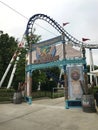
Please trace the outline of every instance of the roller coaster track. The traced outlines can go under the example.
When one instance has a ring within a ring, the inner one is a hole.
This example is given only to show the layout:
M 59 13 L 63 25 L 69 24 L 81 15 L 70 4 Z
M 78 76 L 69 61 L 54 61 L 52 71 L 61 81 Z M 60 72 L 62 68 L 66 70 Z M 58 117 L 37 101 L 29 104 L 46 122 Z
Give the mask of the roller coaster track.
M 64 28 L 58 24 L 55 20 L 44 14 L 36 14 L 34 15 L 29 19 L 26 30 L 26 36 L 31 36 L 32 34 L 32 30 L 34 23 L 37 19 L 41 19 L 47 22 L 52 26 L 61 34 L 65 35 L 66 41 L 71 41 L 75 47 L 76 46 L 81 47 L 82 46 L 89 49 L 98 49 L 98 44 L 90 44 L 86 43 L 85 45 L 85 43 L 78 40 L 67 32 L 68 31 L 64 30 Z

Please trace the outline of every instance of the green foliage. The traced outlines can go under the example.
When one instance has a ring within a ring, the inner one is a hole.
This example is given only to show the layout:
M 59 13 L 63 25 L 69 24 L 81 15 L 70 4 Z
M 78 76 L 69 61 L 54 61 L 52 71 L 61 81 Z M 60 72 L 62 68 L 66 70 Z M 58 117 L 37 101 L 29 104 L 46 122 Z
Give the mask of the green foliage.
M 98 86 L 94 87 L 92 91 L 93 91 L 93 95 L 94 94 L 98 91 Z
M 10 61 L 17 47 L 17 42 L 16 42 L 14 37 L 10 37 L 6 32 L 6 34 L 2 33 L 1 35 L 0 33 L 0 79 L 1 79 Z M 8 82 L 9 76 L 10 73 L 9 73 L 3 85 L 4 86 L 6 86 L 7 82 Z
M 44 91 L 52 91 L 53 87 L 57 87 L 57 82 L 53 79 L 46 74 L 47 71 L 52 72 L 58 79 L 59 77 L 60 71 L 58 67 L 55 67 L 46 69 L 38 70 L 34 70 L 32 74 L 33 83 L 32 88 L 33 92 L 34 91 L 38 89 L 39 81 L 41 85 L 41 90 Z M 52 79 L 52 81 L 50 80 Z
M 19 56 L 19 61 L 15 61 L 13 62 L 8 74 L 5 80 L 3 85 L 1 85 L 6 87 L 8 83 L 9 78 L 11 74 L 13 67 L 14 64 L 17 63 L 17 66 L 13 82 L 12 81 L 12 85 L 17 91 L 18 83 L 20 82 L 24 82 L 25 80 L 25 56 L 27 52 L 29 45 L 29 43 L 26 48 L 18 48 L 17 45 L 18 44 L 16 40 L 15 42 L 15 38 L 11 37 L 7 34 L 3 34 L 3 33 L 4 32 L 0 33 L 0 79 L 1 79 L 5 71 L 8 66 L 8 64 L 9 64 L 12 57 L 16 50 L 18 50 L 21 54 Z M 40 41 L 40 36 L 38 36 L 35 34 L 31 35 L 34 37 L 32 38 L 28 37 L 30 38 L 31 41 L 32 39 L 32 44 L 35 44 L 39 39 Z M 42 78 L 41 80 L 43 80 Z
M 49 81 L 47 78 L 46 81 L 42 83 L 41 84 L 41 91 L 48 91 L 52 92 L 52 89 L 53 85 L 52 87 L 50 82 L 52 81 Z
M 90 65 L 87 65 L 87 72 L 90 72 Z M 94 65 L 94 70 L 98 69 L 98 66 Z
M 48 84 L 48 91 L 51 91 L 52 93 L 53 89 L 53 88 L 57 87 L 57 82 L 53 80 L 54 81 L 49 81 Z
M 13 95 L 15 91 L 14 89 L 10 89 L 2 88 L 4 89 L 0 89 L 0 103 L 4 101 L 11 101 L 12 102 Z
M 19 82 L 24 82 L 25 80 L 25 56 L 27 52 L 26 53 L 26 49 L 22 48 L 20 51 L 19 60 L 17 62 L 17 66 L 14 78 L 13 82 L 13 86 L 16 91 L 18 87 L 18 85 Z
M 25 39 L 27 42 L 26 48 L 28 49 L 30 46 L 30 44 L 34 44 L 41 40 L 41 36 L 39 35 L 34 34 L 35 30 L 36 29 L 34 29 L 31 36 L 26 35 Z
M 59 78 L 60 71 L 58 67 L 52 67 L 54 68 L 50 68 L 42 70 L 42 72 L 43 70 L 46 76 L 44 81 L 46 82 L 42 82 L 41 85 L 41 90 L 44 91 L 52 91 L 54 87 L 57 87 L 57 83 L 59 83 L 55 80 L 56 79 L 52 77 L 47 75 L 46 71 L 47 73 L 47 71 L 55 75 L 55 76 L 58 80 Z
M 34 70 L 32 74 L 33 84 L 32 89 L 33 91 L 38 89 L 39 81 L 41 84 L 45 83 L 46 79 L 46 75 L 45 75 L 44 71 L 40 70 Z
M 37 91 L 35 92 L 36 91 L 32 92 L 32 96 L 33 100 L 35 98 L 47 97 L 52 98 L 51 92 L 45 91 Z

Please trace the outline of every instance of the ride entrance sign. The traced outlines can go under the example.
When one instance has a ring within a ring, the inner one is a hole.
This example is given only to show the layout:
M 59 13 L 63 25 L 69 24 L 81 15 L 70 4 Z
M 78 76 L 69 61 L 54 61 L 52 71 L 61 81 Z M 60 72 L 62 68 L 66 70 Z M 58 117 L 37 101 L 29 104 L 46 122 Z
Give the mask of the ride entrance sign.
M 54 61 L 59 60 L 59 55 L 55 55 L 56 53 L 56 46 L 51 46 L 49 47 L 45 47 L 41 48 L 37 47 L 36 50 L 36 60 L 34 60 L 34 63 L 36 64 L 39 63 L 37 64 L 41 63 L 45 63 Z
M 61 36 L 61 35 L 54 38 L 48 40 L 38 43 L 32 45 L 32 64 L 38 64 L 47 63 L 59 60 L 60 56 L 59 55 L 58 48 L 58 44 L 61 43 L 62 43 L 61 40 Z M 62 46 L 62 45 L 63 44 L 59 45 Z

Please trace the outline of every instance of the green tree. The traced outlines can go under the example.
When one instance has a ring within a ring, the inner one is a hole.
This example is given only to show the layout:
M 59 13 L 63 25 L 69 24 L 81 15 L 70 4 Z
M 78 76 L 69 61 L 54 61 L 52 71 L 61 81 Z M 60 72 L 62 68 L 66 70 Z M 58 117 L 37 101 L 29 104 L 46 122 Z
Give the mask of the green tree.
M 44 82 L 41 83 L 41 90 L 44 91 L 42 90 L 48 91 L 52 91 L 54 87 L 57 87 L 59 77 L 60 71 L 61 70 L 57 67 L 54 67 L 50 68 L 42 70 L 46 76 L 45 77 Z
M 18 51 L 20 51 L 19 59 L 16 64 L 17 64 L 16 71 L 14 77 L 14 79 L 12 85 L 17 91 L 18 85 L 19 82 L 24 82 L 25 80 L 25 56 L 27 52 L 25 48 L 22 48 Z
M 25 61 L 26 57 L 27 52 L 28 54 L 29 47 L 29 43 L 28 42 L 31 42 L 27 40 L 29 40 L 30 38 L 30 40 L 32 39 L 31 38 L 26 36 L 25 39 L 27 42 L 27 44 L 26 43 L 25 48 L 21 48 L 19 49 L 20 53 L 21 53 L 19 57 L 19 61 L 17 63 L 17 67 L 14 78 L 13 85 L 16 90 L 17 90 L 18 86 L 18 83 L 21 82 L 25 82 L 25 74 L 26 60 Z M 33 34 L 33 36 L 31 43 L 34 44 L 38 42 L 40 39 L 42 37 L 35 34 Z M 34 81 L 33 85 L 36 81 L 37 83 L 36 79 L 33 79 L 33 83 Z M 38 82 L 40 80 L 38 76 L 37 80 L 38 79 Z
M 32 86 L 32 90 L 34 91 L 38 89 L 39 81 L 40 83 L 41 84 L 42 84 L 46 82 L 46 75 L 44 71 L 42 70 L 34 70 L 32 74 L 33 83 Z
M 7 33 L 5 35 L 2 31 L 2 33 L 0 33 L 0 79 L 1 79 L 10 61 L 17 47 L 17 42 L 14 37 L 10 37 Z M 6 86 L 8 81 L 9 75 L 8 73 L 8 76 L 7 76 L 5 81 L 3 85 L 1 86 Z M 10 71 L 11 73 L 11 70 Z

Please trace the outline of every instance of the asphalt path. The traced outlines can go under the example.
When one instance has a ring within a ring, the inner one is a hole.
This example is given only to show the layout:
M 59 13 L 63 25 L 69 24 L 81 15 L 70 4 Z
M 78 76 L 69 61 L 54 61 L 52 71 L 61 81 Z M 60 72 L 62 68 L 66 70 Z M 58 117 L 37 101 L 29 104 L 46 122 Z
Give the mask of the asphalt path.
M 7 104 L 0 104 L 0 130 L 98 130 L 98 114 L 96 113 L 87 113 L 83 112 L 82 108 L 75 108 L 65 109 L 65 103 L 64 98 L 50 99 L 47 98 L 47 99 L 34 100 L 31 105 L 27 104 L 28 103 L 15 104 L 11 103 Z

